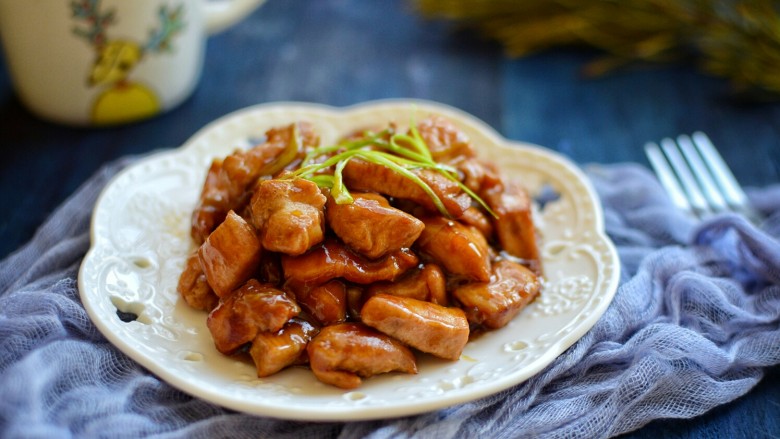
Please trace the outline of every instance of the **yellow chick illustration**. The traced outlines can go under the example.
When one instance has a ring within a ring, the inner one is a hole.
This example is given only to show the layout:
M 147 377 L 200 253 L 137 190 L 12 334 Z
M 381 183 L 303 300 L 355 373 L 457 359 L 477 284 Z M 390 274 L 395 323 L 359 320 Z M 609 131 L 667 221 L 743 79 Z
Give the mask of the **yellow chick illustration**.
M 111 124 L 126 121 L 137 120 L 152 116 L 160 111 L 160 107 L 157 97 L 148 87 L 136 82 L 129 82 L 127 78 L 130 72 L 141 59 L 143 52 L 138 44 L 131 41 L 124 41 L 119 40 L 109 42 L 101 50 L 89 76 L 89 86 L 109 85 L 113 86 L 100 93 L 93 106 L 92 119 L 96 124 Z
M 140 82 L 131 80 L 129 76 L 134 69 L 144 58 L 145 54 L 152 52 L 159 53 L 171 50 L 170 39 L 184 27 L 181 19 L 182 5 L 170 12 L 164 5 L 158 10 L 161 27 L 151 33 L 149 41 L 143 45 L 134 41 L 119 39 L 108 40 L 104 29 L 116 20 L 113 9 L 103 14 L 99 9 L 100 0 L 73 0 L 71 6 L 74 18 L 86 21 L 90 26 L 86 28 L 75 28 L 72 32 L 90 41 L 96 51 L 97 56 L 89 74 L 87 82 L 90 87 L 103 87 L 93 104 L 91 118 L 96 125 L 107 125 L 143 119 L 157 114 L 161 109 L 158 97 L 154 91 Z

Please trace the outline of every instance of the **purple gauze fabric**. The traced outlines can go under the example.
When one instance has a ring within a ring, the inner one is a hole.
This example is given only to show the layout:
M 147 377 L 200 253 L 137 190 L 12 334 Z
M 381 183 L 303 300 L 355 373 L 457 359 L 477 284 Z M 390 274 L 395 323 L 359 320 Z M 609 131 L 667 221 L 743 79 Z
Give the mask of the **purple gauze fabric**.
M 50 216 L 31 241 L 0 263 L 0 396 L 0 437 L 277 437 L 281 438 L 498 437 L 608 437 L 634 430 L 657 418 L 690 418 L 743 395 L 761 379 L 765 367 L 780 364 L 780 185 L 748 191 L 757 208 L 769 216 L 759 229 L 736 216 L 724 215 L 699 224 L 674 210 L 654 177 L 644 168 L 631 164 L 593 167 L 586 170 L 602 200 L 607 232 L 616 244 L 622 263 L 622 280 L 614 301 L 594 328 L 543 371 L 522 384 L 485 399 L 413 417 L 356 423 L 313 423 L 282 421 L 232 412 L 191 397 L 162 382 L 109 344 L 90 321 L 79 299 L 76 280 L 79 265 L 89 245 L 89 220 L 97 195 L 112 176 L 132 160 L 123 160 L 103 168 Z

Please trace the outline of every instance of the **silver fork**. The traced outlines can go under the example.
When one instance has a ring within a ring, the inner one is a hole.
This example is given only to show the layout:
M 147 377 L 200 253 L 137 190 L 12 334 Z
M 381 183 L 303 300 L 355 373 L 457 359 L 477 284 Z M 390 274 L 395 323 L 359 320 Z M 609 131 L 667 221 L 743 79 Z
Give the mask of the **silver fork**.
M 701 219 L 723 212 L 733 212 L 743 215 L 752 222 L 757 223 L 761 220 L 760 216 L 751 206 L 744 192 L 731 171 L 706 135 L 701 132 L 695 132 L 691 136 L 681 135 L 675 140 L 668 138 L 661 140 L 660 145 L 649 141 L 645 146 L 645 152 L 657 176 L 676 206 Z

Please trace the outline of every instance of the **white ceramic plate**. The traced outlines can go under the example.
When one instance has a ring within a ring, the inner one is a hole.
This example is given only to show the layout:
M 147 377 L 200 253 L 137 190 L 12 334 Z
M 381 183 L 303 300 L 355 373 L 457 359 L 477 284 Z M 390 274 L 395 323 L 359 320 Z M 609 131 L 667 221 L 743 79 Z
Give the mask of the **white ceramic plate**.
M 232 409 L 265 416 L 303 420 L 354 420 L 396 417 L 430 411 L 484 397 L 522 382 L 541 370 L 588 331 L 607 308 L 618 286 L 619 260 L 611 241 L 604 235 L 601 209 L 594 191 L 578 168 L 562 157 L 542 147 L 506 141 L 485 124 L 454 108 L 423 101 L 394 100 L 373 102 L 342 109 L 310 104 L 284 103 L 254 106 L 228 115 L 201 129 L 181 148 L 147 157 L 117 175 L 101 194 L 93 214 L 91 248 L 82 265 L 79 280 L 82 301 L 99 330 L 123 352 L 172 385 L 192 395 Z M 454 363 L 420 355 L 418 375 L 390 374 L 370 378 L 356 391 L 344 391 L 318 382 L 307 368 L 291 368 L 269 378 L 258 379 L 252 364 L 218 354 L 205 324 L 206 314 L 189 308 L 177 295 L 176 286 L 184 261 L 194 246 L 189 238 L 190 216 L 211 159 L 247 145 L 250 138 L 262 138 L 268 128 L 306 119 L 315 125 L 324 145 L 357 128 L 384 126 L 390 120 L 406 126 L 413 116 L 418 120 L 433 112 L 450 118 L 470 136 L 481 157 L 497 162 L 506 173 L 521 179 L 533 195 L 555 194 L 537 213 L 546 282 L 539 298 L 503 329 L 487 333 L 466 345 L 462 358 Z M 116 310 L 138 314 L 136 321 L 123 322 Z

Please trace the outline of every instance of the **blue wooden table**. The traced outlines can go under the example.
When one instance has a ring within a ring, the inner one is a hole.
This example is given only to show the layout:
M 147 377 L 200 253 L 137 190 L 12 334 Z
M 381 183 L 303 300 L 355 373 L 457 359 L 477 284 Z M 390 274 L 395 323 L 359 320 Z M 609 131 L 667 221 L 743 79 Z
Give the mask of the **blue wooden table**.
M 0 253 L 0 259 L 28 240 L 47 215 L 103 164 L 122 156 L 178 146 L 203 125 L 229 112 L 258 103 L 277 101 L 306 101 L 342 106 L 375 99 L 405 97 L 428 99 L 455 106 L 478 117 L 509 138 L 543 145 L 563 153 L 579 164 L 633 161 L 646 164 L 642 148 L 645 141 L 701 130 L 709 134 L 744 185 L 762 186 L 780 181 L 780 104 L 748 104 L 730 98 L 728 82 L 700 74 L 692 65 L 636 67 L 597 79 L 582 79 L 579 69 L 596 54 L 578 51 L 556 51 L 518 60 L 505 59 L 499 47 L 467 33 L 453 32 L 447 24 L 426 22 L 414 15 L 409 4 L 398 2 L 271 0 L 243 23 L 209 40 L 204 76 L 195 94 L 177 109 L 154 119 L 128 126 L 97 130 L 59 126 L 35 118 L 26 111 L 14 95 L 5 64 L 0 64 Z M 658 420 L 626 437 L 698 437 L 751 438 L 780 436 L 780 368 L 774 367 L 753 391 L 741 398 L 693 420 Z

